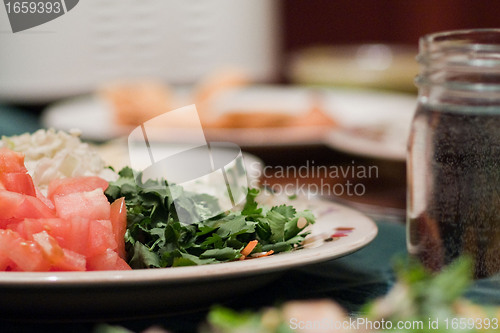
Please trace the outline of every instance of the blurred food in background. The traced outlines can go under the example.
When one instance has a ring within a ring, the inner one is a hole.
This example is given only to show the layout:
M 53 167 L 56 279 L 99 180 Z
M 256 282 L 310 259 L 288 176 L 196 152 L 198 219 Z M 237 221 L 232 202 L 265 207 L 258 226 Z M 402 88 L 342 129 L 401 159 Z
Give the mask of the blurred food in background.
M 292 83 L 315 85 L 379 89 L 416 93 L 416 88 L 413 81 L 418 72 L 418 65 L 415 59 L 418 52 L 416 46 L 395 45 L 387 44 L 361 44 L 357 45 L 337 45 L 308 47 L 294 53 L 290 58 L 287 71 L 287 75 Z
M 175 108 L 176 103 L 173 91 L 166 85 L 159 81 L 153 80 L 138 80 L 134 81 L 120 82 L 107 84 L 96 93 L 110 103 L 113 114 L 113 121 L 119 125 L 130 126 L 136 126 L 150 119 Z
M 312 91 L 310 100 L 299 104 L 297 112 L 289 111 L 298 107 L 279 98 L 284 94 L 279 94 L 275 97 L 260 90 L 252 92 L 255 87 L 250 85 L 250 78 L 241 71 L 233 69 L 219 71 L 204 78 L 189 91 L 185 89 L 176 92 L 173 88 L 164 83 L 145 80 L 108 84 L 97 93 L 110 102 L 115 122 L 120 125 L 137 126 L 154 117 L 187 104 L 195 104 L 204 128 L 248 128 L 302 126 L 315 126 L 334 127 L 337 123 L 321 109 L 321 96 L 315 96 Z M 189 119 L 179 118 L 175 123 L 168 126 L 189 127 L 193 125 Z M 268 85 L 267 90 L 275 89 Z
M 104 141 L 129 134 L 132 129 L 157 116 L 186 105 L 195 104 L 207 141 L 229 141 L 246 147 L 253 146 L 313 145 L 324 144 L 348 152 L 360 155 L 401 160 L 405 159 L 406 139 L 416 102 L 413 95 L 353 89 L 339 89 L 255 84 L 242 70 L 220 69 L 204 78 L 199 83 L 191 86 L 177 87 L 152 79 L 115 81 L 104 85 L 92 94 L 60 101 L 48 107 L 42 116 L 43 126 L 66 130 L 79 127 L 87 140 Z M 175 119 L 169 117 L 169 123 L 155 122 L 154 126 L 175 129 L 161 132 L 160 140 L 169 141 L 189 140 L 190 134 L 199 124 L 198 119 L 188 119 L 180 113 Z
M 209 125 L 215 121 L 211 111 L 211 105 L 212 101 L 228 90 L 234 89 L 248 85 L 251 80 L 244 70 L 232 69 L 221 69 L 203 77 L 200 82 L 190 87 L 176 88 L 158 80 L 150 79 L 124 80 L 105 84 L 95 93 L 110 104 L 110 109 L 113 114 L 113 120 L 118 125 L 135 127 L 157 116 L 189 104 L 195 104 L 201 119 L 205 125 Z M 187 119 L 183 117 L 177 117 L 176 119 L 168 118 L 176 123 L 167 126 L 176 126 L 180 128 L 196 126 L 192 119 Z M 154 126 L 162 126 L 161 122 L 155 122 Z
M 309 91 L 309 96 L 305 101 L 308 105 L 302 105 L 299 112 L 294 112 L 295 106 L 289 105 L 282 98 L 280 104 L 277 97 L 273 98 L 272 94 L 273 90 L 277 95 L 281 95 L 277 87 L 268 86 L 267 89 L 270 93 L 266 99 L 265 87 L 258 88 L 254 87 L 245 91 L 241 90 L 232 92 L 233 96 L 226 96 L 226 98 L 219 101 L 215 100 L 214 105 L 218 103 L 227 105 L 220 105 L 219 114 L 207 126 L 215 128 L 269 128 L 292 127 L 304 127 L 333 128 L 339 125 L 331 113 L 327 113 L 322 104 L 321 92 Z M 252 89 L 256 98 L 247 98 L 252 95 Z M 249 100 L 246 102 L 240 102 L 245 99 Z M 258 95 L 260 92 L 260 99 Z
M 205 76 L 196 84 L 185 86 L 173 86 L 159 80 L 147 78 L 143 79 L 112 81 L 103 85 L 91 94 L 63 100 L 49 106 L 42 115 L 43 126 L 67 130 L 79 127 L 87 138 L 102 141 L 129 134 L 132 129 L 155 117 L 186 105 L 195 104 L 207 139 L 229 141 L 241 144 L 260 144 L 264 142 L 281 144 L 313 141 L 318 142 L 327 131 L 338 126 L 334 113 L 326 109 L 322 92 L 310 89 L 295 88 L 279 85 L 269 85 L 255 84 L 243 69 L 226 67 Z M 155 122 L 154 127 L 186 129 L 183 138 L 189 138 L 189 131 L 200 125 L 197 119 L 188 119 L 180 113 L 178 117 L 169 117 L 169 123 Z M 162 133 L 162 140 L 169 141 L 173 140 L 168 133 Z

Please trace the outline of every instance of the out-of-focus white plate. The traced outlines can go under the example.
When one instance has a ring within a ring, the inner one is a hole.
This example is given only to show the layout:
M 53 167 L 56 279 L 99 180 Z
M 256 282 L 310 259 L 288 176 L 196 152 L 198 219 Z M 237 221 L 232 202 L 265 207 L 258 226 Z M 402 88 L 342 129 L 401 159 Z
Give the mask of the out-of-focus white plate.
M 308 47 L 292 54 L 287 65 L 286 74 L 291 81 L 300 84 L 372 89 L 381 89 L 395 91 L 417 93 L 417 88 L 414 83 L 414 79 L 419 71 L 419 65 L 416 60 L 418 50 L 415 45 L 393 44 L 373 44 L 328 45 Z
M 157 315 L 195 309 L 246 293 L 275 279 L 277 275 L 288 269 L 333 259 L 349 254 L 365 246 L 377 236 L 377 227 L 371 219 L 352 209 L 326 201 L 298 199 L 290 202 L 286 197 L 271 198 L 272 204 L 290 203 L 298 209 L 311 209 L 317 219 L 316 223 L 310 227 L 311 234 L 305 239 L 309 240 L 303 249 L 273 255 L 269 257 L 211 265 L 127 271 L 63 272 L 30 273 L 26 272 L 0 272 L 0 318 L 25 318 L 28 312 L 30 319 L 47 319 L 68 320 L 72 318 L 85 319 L 113 319 Z M 346 237 L 334 238 L 327 241 L 340 228 L 350 228 Z
M 407 143 L 412 119 L 416 109 L 417 99 L 414 95 L 348 90 L 337 93 L 333 92 L 325 95 L 324 103 L 327 110 L 331 110 L 337 118 L 341 125 L 326 135 L 323 142 L 333 148 L 358 155 L 402 161 L 406 160 Z
M 305 114 L 315 105 L 320 107 L 325 113 L 338 123 L 338 127 L 320 126 L 270 127 L 252 128 L 204 128 L 206 139 L 212 141 L 227 141 L 243 146 L 277 146 L 326 144 L 337 149 L 356 154 L 401 160 L 405 159 L 407 138 L 409 133 L 410 124 L 416 105 L 416 97 L 412 95 L 378 92 L 363 90 L 335 89 L 320 89 L 278 86 L 253 86 L 227 93 L 215 104 L 220 114 L 236 109 L 240 112 L 272 111 L 295 115 Z M 132 128 L 117 125 L 114 121 L 111 106 L 99 97 L 91 95 L 67 100 L 52 105 L 44 113 L 42 119 L 44 126 L 67 130 L 77 127 L 83 131 L 83 138 L 102 141 L 129 134 Z M 183 134 L 186 138 L 193 129 L 186 128 Z

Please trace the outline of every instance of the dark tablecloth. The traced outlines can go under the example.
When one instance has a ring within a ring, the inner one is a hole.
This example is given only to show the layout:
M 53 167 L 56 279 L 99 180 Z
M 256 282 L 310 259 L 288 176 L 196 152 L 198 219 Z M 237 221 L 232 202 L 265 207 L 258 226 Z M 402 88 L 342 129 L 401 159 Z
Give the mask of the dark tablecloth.
M 31 132 L 35 131 L 41 127 L 38 113 L 25 111 L 25 110 L 20 108 L 2 105 L 0 105 L 0 137 L 4 135 L 8 136 L 21 134 L 27 132 Z

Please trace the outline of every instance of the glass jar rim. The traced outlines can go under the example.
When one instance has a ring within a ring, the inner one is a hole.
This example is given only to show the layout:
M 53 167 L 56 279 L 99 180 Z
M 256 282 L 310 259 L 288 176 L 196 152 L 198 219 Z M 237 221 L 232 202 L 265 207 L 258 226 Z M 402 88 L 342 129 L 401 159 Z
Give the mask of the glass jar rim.
M 461 66 L 472 68 L 488 68 L 496 71 L 500 71 L 500 28 L 486 28 L 482 29 L 473 29 L 445 31 L 428 34 L 420 38 L 419 45 L 419 53 L 416 60 L 422 65 L 426 66 L 435 63 L 434 65 Z
M 475 35 L 484 38 L 488 34 L 493 35 L 497 35 L 498 40 L 494 43 L 486 43 L 477 41 L 470 44 L 500 45 L 500 28 L 482 28 L 480 29 L 472 29 L 452 30 L 436 32 L 425 35 L 421 38 L 426 42 L 437 42 L 444 41 L 459 40 L 459 36 L 463 39 L 467 37 L 470 38 Z
M 442 85 L 448 89 L 458 91 L 500 92 L 500 82 L 496 81 L 474 82 L 467 80 L 475 74 L 486 74 L 491 77 L 500 78 L 500 28 L 486 28 L 484 29 L 474 29 L 454 30 L 438 32 L 425 35 L 419 41 L 419 52 L 417 60 L 421 66 L 421 71 L 415 82 L 417 86 L 434 85 Z M 454 73 L 449 77 L 445 72 Z
M 500 28 L 484 28 L 482 29 L 474 29 L 454 30 L 437 32 L 425 35 L 421 37 L 419 42 L 420 50 L 420 54 L 429 54 L 461 49 L 478 52 L 498 52 L 500 55 Z

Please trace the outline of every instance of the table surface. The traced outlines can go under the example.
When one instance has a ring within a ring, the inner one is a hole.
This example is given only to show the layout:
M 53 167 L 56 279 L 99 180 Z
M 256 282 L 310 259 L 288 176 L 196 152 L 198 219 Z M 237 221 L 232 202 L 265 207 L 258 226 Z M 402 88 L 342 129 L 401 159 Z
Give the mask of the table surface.
M 383 161 L 377 161 L 344 155 L 330 151 L 325 148 L 303 149 L 297 147 L 293 152 L 289 149 L 279 152 L 268 150 L 262 151 L 254 150 L 249 152 L 257 154 L 269 165 L 292 164 L 302 165 L 304 161 L 314 158 L 318 163 L 341 165 L 347 163 L 375 163 L 382 171 L 376 179 L 365 183 L 369 195 L 353 200 L 340 196 L 323 196 L 330 200 L 343 201 L 350 205 L 365 208 L 367 213 L 376 219 L 379 230 L 379 234 L 373 242 L 357 252 L 341 258 L 288 271 L 277 281 L 252 292 L 245 296 L 245 309 L 259 309 L 265 306 L 271 306 L 286 300 L 327 298 L 335 300 L 351 312 L 356 312 L 363 303 L 386 294 L 396 280 L 391 265 L 395 257 L 406 256 L 405 227 L 401 214 L 404 210 L 405 185 L 404 180 L 404 165 L 387 164 Z M 166 315 L 165 317 L 113 322 L 109 324 L 123 326 L 137 333 L 154 325 L 160 326 L 175 332 L 193 332 L 206 315 L 208 309 L 181 315 Z M 7 322 L 0 322 L 0 332 L 92 332 L 98 323 L 51 323 Z M 0 135 L 12 135 L 35 130 L 41 126 L 35 114 L 10 107 L 0 107 Z M 496 277 L 476 281 L 466 294 L 468 298 L 479 303 L 500 305 L 500 277 Z M 272 173 L 263 178 L 269 185 L 290 183 L 290 178 L 278 177 Z M 242 305 L 237 299 L 223 304 L 234 309 L 242 309 Z M 309 183 L 319 181 L 313 177 L 302 181 Z M 329 180 L 333 182 L 342 182 L 346 179 Z

